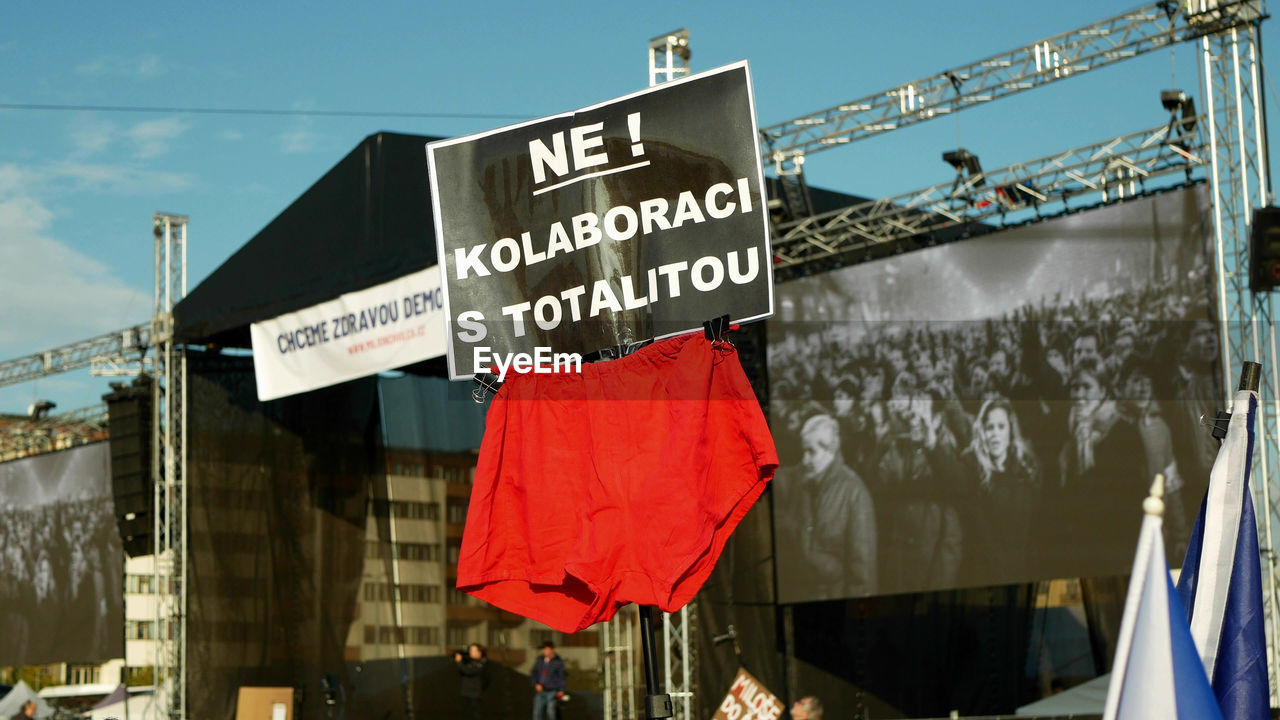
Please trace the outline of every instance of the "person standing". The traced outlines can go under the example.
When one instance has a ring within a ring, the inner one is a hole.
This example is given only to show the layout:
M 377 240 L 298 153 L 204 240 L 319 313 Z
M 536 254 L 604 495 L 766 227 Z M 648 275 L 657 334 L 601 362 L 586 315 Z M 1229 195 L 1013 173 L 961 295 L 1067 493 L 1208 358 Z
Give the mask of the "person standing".
M 530 678 L 535 690 L 532 720 L 557 720 L 557 700 L 563 696 L 566 689 L 566 676 L 564 662 L 555 651 L 555 646 L 550 640 L 542 644 L 540 657 L 536 660 L 530 674 Z
M 20 711 L 11 718 L 11 720 L 33 720 L 35 716 L 37 708 L 37 703 L 33 700 L 27 700 L 21 707 Z
M 820 701 L 816 696 L 806 696 L 793 704 L 790 713 L 793 720 L 823 720 L 824 709 Z
M 465 652 L 455 652 L 454 659 L 460 676 L 460 690 L 465 718 L 469 720 L 481 720 L 481 700 L 484 689 L 487 684 L 486 655 L 485 649 L 477 643 L 472 643 Z

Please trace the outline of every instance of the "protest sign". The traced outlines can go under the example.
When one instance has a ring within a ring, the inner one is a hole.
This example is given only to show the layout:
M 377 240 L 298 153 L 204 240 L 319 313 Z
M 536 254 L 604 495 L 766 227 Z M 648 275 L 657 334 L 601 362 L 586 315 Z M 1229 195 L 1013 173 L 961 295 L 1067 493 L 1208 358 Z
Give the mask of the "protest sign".
M 783 715 L 784 704 L 758 680 L 744 669 L 740 668 L 728 692 L 713 715 L 713 720 L 777 720 Z
M 747 63 L 741 62 L 572 112 L 475 135 L 428 144 L 427 149 L 447 316 L 450 377 L 466 378 L 488 365 L 475 360 L 548 348 L 557 352 L 585 354 L 624 342 L 664 337 L 700 328 L 703 321 L 726 314 L 739 323 L 772 315 L 772 265 L 756 123 Z
M 323 387 L 440 356 L 445 354 L 445 325 L 439 265 L 370 288 L 342 295 L 337 299 L 250 325 L 259 400 L 265 401 Z

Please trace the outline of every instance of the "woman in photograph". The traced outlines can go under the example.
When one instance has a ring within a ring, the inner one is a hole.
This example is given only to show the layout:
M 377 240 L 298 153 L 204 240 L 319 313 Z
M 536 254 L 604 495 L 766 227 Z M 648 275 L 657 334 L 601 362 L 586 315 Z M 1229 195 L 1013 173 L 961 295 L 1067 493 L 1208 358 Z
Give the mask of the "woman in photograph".
M 966 509 L 966 525 L 965 580 L 981 584 L 1012 582 L 1029 577 L 1030 568 L 1028 548 L 1033 510 L 1041 487 L 1040 469 L 1034 454 L 1022 434 L 1018 418 L 1010 402 L 1002 397 L 992 397 L 984 401 L 973 423 L 972 439 L 963 457 L 972 479 L 971 503 Z

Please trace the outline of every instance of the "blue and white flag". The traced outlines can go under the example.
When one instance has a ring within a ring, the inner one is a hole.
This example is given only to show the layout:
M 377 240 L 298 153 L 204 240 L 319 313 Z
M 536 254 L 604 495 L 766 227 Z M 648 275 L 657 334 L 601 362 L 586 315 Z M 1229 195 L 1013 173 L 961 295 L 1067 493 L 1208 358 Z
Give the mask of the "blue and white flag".
M 1209 488 L 1188 546 L 1177 589 L 1185 608 L 1192 633 L 1225 720 L 1266 720 L 1271 717 L 1259 549 L 1254 508 L 1249 489 L 1258 402 L 1257 393 L 1242 390 L 1236 394 L 1233 412 L 1225 439 L 1212 469 Z
M 1163 503 L 1160 499 L 1163 482 L 1159 480 L 1156 491 L 1142 504 L 1146 514 L 1141 530 L 1118 640 L 1103 718 L 1107 720 L 1146 720 L 1157 718 L 1172 720 L 1219 719 L 1221 715 L 1169 575 L 1161 534 Z

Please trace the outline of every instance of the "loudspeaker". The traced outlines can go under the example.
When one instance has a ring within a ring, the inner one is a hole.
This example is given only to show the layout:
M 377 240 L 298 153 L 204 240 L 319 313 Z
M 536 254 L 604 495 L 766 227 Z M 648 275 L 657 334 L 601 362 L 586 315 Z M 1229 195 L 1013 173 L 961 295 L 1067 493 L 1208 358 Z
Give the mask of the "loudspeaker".
M 132 557 L 153 554 L 153 487 L 152 466 L 153 378 L 144 374 L 130 384 L 112 383 L 113 392 L 102 397 L 107 404 L 112 488 L 116 520 L 126 554 Z
M 1269 206 L 1253 210 L 1250 238 L 1249 266 L 1250 274 L 1250 289 L 1255 292 L 1270 291 L 1280 287 L 1280 207 Z

